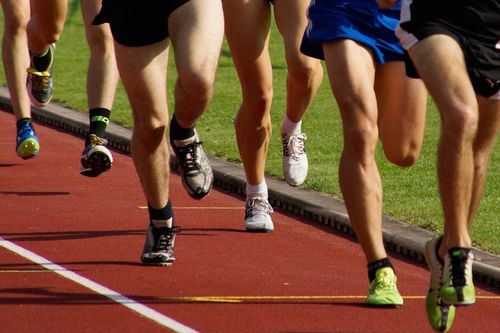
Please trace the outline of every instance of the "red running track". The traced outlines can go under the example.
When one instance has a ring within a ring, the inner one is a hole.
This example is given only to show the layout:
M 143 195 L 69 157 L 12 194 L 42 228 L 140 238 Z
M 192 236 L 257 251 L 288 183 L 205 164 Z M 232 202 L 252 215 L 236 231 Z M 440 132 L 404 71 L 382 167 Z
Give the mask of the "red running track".
M 363 306 L 368 286 L 364 257 L 357 243 L 326 228 L 278 211 L 273 214 L 276 232 L 268 234 L 246 233 L 243 228 L 244 204 L 240 198 L 215 190 L 203 201 L 192 201 L 183 189 L 178 175 L 172 175 L 171 192 L 177 224 L 183 228 L 176 241 L 176 264 L 171 267 L 145 267 L 139 263 L 148 218 L 143 194 L 130 157 L 116 152 L 113 169 L 96 179 L 79 176 L 79 159 L 83 144 L 82 139 L 41 125 L 35 126 L 42 143 L 39 158 L 25 161 L 15 155 L 15 120 L 11 114 L 0 111 L 0 332 L 163 332 L 168 330 L 214 332 L 432 332 L 425 317 L 424 300 L 429 274 L 423 266 L 396 256 L 393 260 L 398 274 L 400 291 L 405 298 L 405 305 L 398 309 L 374 309 Z M 499 291 L 478 286 L 478 302 L 472 307 L 458 309 L 452 332 L 500 332 L 500 298 Z

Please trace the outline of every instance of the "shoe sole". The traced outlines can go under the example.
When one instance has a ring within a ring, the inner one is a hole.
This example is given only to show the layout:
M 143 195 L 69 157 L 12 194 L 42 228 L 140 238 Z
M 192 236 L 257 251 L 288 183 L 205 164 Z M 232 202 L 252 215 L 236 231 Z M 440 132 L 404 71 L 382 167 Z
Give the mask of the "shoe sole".
M 16 151 L 17 155 L 23 159 L 30 159 L 38 156 L 39 150 L 39 143 L 34 139 L 30 138 L 25 140 L 18 146 L 18 147 Z
M 88 168 L 81 168 L 80 174 L 87 177 L 96 177 L 105 172 L 110 170 L 112 166 L 112 161 L 109 156 L 109 155 L 104 152 L 100 151 L 95 151 L 97 152 L 92 153 L 87 160 Z
M 377 308 L 394 309 L 402 308 L 403 304 L 379 304 L 369 303 L 365 303 L 365 306 L 371 308 Z
M 173 266 L 173 263 L 175 262 L 168 262 L 156 263 L 142 262 L 141 261 L 142 265 L 149 266 L 155 266 L 164 267 Z

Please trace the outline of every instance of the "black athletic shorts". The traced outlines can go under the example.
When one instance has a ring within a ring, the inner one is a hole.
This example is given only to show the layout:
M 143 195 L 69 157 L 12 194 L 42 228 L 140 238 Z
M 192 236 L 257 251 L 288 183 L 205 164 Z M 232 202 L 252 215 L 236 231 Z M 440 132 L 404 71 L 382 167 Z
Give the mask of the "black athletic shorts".
M 163 40 L 169 36 L 168 25 L 168 19 L 171 13 L 190 0 L 103 0 L 101 10 L 93 21 L 94 25 L 109 23 L 114 40 L 119 43 L 126 46 L 143 46 L 152 44 Z
M 500 99 L 500 0 L 404 0 L 402 5 L 401 22 L 397 33 L 404 48 L 408 50 L 418 41 L 435 34 L 445 34 L 457 41 L 464 53 L 468 73 L 476 93 L 489 98 Z M 418 77 L 410 58 L 406 57 L 407 75 L 411 77 Z

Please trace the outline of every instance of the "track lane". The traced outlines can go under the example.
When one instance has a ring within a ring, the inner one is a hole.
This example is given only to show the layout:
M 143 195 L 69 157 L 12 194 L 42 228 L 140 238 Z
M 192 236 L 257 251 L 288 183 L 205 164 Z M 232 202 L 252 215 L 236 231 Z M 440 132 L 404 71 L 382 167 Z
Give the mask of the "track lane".
M 0 111 L 0 169 L 2 173 L 0 200 L 2 208 L 0 236 L 102 285 L 114 290 L 197 330 L 204 332 L 402 332 L 431 332 L 426 321 L 422 298 L 427 286 L 428 273 L 424 267 L 398 257 L 394 258 L 401 293 L 406 297 L 404 307 L 394 310 L 369 309 L 362 305 L 368 287 L 364 259 L 358 245 L 352 239 L 335 234 L 329 229 L 277 212 L 273 216 L 277 230 L 269 235 L 243 232 L 243 203 L 239 198 L 216 190 L 206 200 L 193 201 L 184 193 L 179 176 L 173 175 L 171 184 L 176 221 L 183 229 L 176 241 L 176 256 L 178 260 L 173 267 L 143 267 L 139 262 L 147 219 L 144 198 L 130 157 L 116 153 L 113 169 L 96 179 L 89 179 L 78 175 L 78 163 L 83 144 L 81 139 L 40 125 L 36 126 L 42 146 L 40 158 L 28 161 L 19 160 L 14 151 L 15 124 L 13 116 Z M 37 331 L 48 332 L 59 320 L 61 326 L 72 327 L 72 332 L 99 331 L 101 327 L 74 316 L 58 315 L 59 309 L 66 309 L 68 300 L 75 301 L 70 309 L 98 318 L 107 310 L 104 321 L 107 332 L 117 330 L 134 332 L 135 325 L 153 326 L 153 331 L 162 329 L 143 317 L 133 315 L 118 306 L 105 303 L 89 304 L 97 296 L 50 273 L 5 273 L 1 272 L 0 297 L 4 297 L 8 290 L 18 290 L 16 304 L 0 303 L 9 323 L 20 332 Z M 480 298 L 474 307 L 459 310 L 452 332 L 500 331 L 498 298 Z M 21 291 L 46 287 L 45 279 L 51 281 L 50 289 L 65 285 L 65 299 L 55 298 L 56 307 L 30 303 L 30 295 Z M 0 263 L 9 262 L 8 266 L 2 265 L 1 269 L 25 269 L 33 266 L 0 249 Z M 477 289 L 480 296 L 498 297 L 498 290 Z M 27 323 L 18 320 L 24 316 L 35 319 Z M 239 302 L 229 301 L 223 297 L 236 297 Z M 210 297 L 220 298 L 216 303 Z

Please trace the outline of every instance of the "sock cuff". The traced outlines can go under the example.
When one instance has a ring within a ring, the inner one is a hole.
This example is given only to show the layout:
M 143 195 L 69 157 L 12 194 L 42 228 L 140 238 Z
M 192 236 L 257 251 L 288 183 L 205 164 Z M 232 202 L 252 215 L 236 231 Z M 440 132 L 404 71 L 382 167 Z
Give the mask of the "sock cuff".
M 31 118 L 27 117 L 28 118 L 22 118 L 16 121 L 16 126 L 18 130 L 21 126 L 22 126 L 30 124 L 32 124 Z
M 394 271 L 394 268 L 389 258 L 387 256 L 386 258 L 380 259 L 367 264 L 369 278 L 370 282 L 374 280 L 375 278 L 376 272 L 377 270 L 385 267 L 389 267 L 393 269 Z
M 296 123 L 292 121 L 285 115 L 285 116 L 282 122 L 281 127 L 282 132 L 286 133 L 287 134 L 293 134 L 300 133 L 301 131 L 301 127 L 302 121 L 300 121 Z
M 168 227 L 170 228 L 174 226 L 173 219 L 173 208 L 172 204 L 169 199 L 166 206 L 160 209 L 154 209 L 148 202 L 148 209 L 151 223 L 157 228 L 162 227 Z
M 169 131 L 170 129 L 170 135 L 171 139 L 180 141 L 183 140 L 193 137 L 195 134 L 194 130 L 194 126 L 190 128 L 184 128 L 180 126 L 176 119 L 175 112 L 170 122 Z
M 96 121 L 102 121 L 106 123 L 107 125 L 109 122 L 109 118 L 111 114 L 111 110 L 104 108 L 93 108 L 89 110 L 89 118 L 91 122 Z
M 261 183 L 256 185 L 252 185 L 247 182 L 246 185 L 246 194 L 247 198 L 251 196 L 256 194 L 260 195 L 266 199 L 268 198 L 268 189 L 266 181 L 265 182 L 265 178 Z

